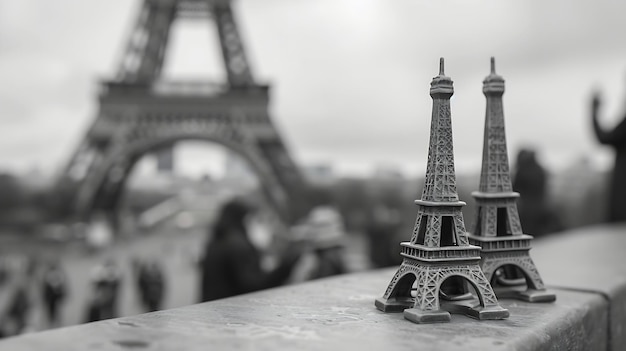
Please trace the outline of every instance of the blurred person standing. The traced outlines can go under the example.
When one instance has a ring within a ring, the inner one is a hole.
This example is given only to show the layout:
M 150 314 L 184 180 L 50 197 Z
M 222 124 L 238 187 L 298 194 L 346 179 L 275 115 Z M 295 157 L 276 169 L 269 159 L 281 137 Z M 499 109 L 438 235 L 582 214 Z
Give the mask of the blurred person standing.
M 317 258 L 317 267 L 313 270 L 310 278 L 315 279 L 348 273 L 348 268 L 345 260 L 346 254 L 345 244 L 346 237 L 346 233 L 341 216 L 335 208 L 328 205 L 315 207 L 311 212 L 311 223 L 317 233 L 313 242 L 314 248 L 314 252 Z
M 313 208 L 310 213 L 305 222 L 298 226 L 299 234 L 303 239 L 307 241 L 311 249 L 302 259 L 299 265 L 303 265 L 307 266 L 302 274 L 305 280 L 316 279 L 341 274 L 347 273 L 348 271 L 345 259 L 345 246 L 346 234 L 341 215 L 333 206 L 327 205 L 321 205 Z
M 12 292 L 5 310 L 0 321 L 0 332 L 4 337 L 22 334 L 31 331 L 34 327 L 35 318 L 34 317 L 36 300 L 33 294 L 37 265 L 35 261 L 31 258 L 26 258 L 19 266 L 15 275 L 15 281 L 12 287 Z
M 398 234 L 402 227 L 403 222 L 402 218 L 402 214 L 398 206 L 391 206 L 381 201 L 373 203 L 366 228 L 366 233 L 368 238 L 369 250 L 369 257 L 371 262 L 374 267 L 386 267 L 400 264 L 403 257 L 398 254 L 398 247 L 401 240 Z
M 608 212 L 608 222 L 621 222 L 626 221 L 626 115 L 618 125 L 611 130 L 606 130 L 601 127 L 599 121 L 599 111 L 602 104 L 599 93 L 595 93 L 592 100 L 591 113 L 593 127 L 596 137 L 600 143 L 613 147 L 615 151 L 615 162 L 610 182 Z
M 91 299 L 89 302 L 86 319 L 86 322 L 90 322 L 118 317 L 117 304 L 121 281 L 121 273 L 116 263 L 112 260 L 107 260 L 101 265 L 96 266 L 93 270 L 91 275 L 92 293 Z
M 523 149 L 518 152 L 515 171 L 512 184 L 514 191 L 519 192 L 518 208 L 521 224 L 524 232 L 537 237 L 556 231 L 561 230 L 560 222 L 554 211 L 548 206 L 547 191 L 548 173 L 538 161 L 534 150 L 527 149 Z
M 156 260 L 151 260 L 147 262 L 141 263 L 138 272 L 138 286 L 141 300 L 145 310 L 149 312 L 160 310 L 163 302 L 165 287 L 165 280 L 162 268 Z
M 249 236 L 249 225 L 255 214 L 253 208 L 242 200 L 234 199 L 223 206 L 212 228 L 211 237 L 206 246 L 201 264 L 201 301 L 209 301 L 250 292 L 278 286 L 284 283 L 289 277 L 294 266 L 300 255 L 300 247 L 296 244 L 291 244 L 281 255 L 275 268 L 266 272 L 262 267 L 260 250 L 254 246 Z
M 67 280 L 66 275 L 59 262 L 54 259 L 45 269 L 41 278 L 43 300 L 45 304 L 45 310 L 47 317 L 49 327 L 56 327 L 60 326 L 61 318 L 59 308 L 65 299 L 67 294 Z

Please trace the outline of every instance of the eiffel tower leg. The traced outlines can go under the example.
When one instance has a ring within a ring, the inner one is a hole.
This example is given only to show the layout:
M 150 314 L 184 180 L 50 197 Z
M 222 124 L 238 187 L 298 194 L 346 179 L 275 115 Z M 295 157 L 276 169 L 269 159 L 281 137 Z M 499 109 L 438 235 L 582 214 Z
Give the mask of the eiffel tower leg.
M 545 289 L 541 289 L 541 290 L 530 288 L 523 290 L 516 289 L 515 287 L 496 287 L 494 289 L 496 293 L 499 298 L 503 298 L 516 299 L 522 301 L 534 303 L 548 302 L 552 302 L 556 300 L 556 295 L 553 293 Z
M 524 290 L 519 290 L 519 288 L 511 287 L 500 287 L 496 288 L 496 292 L 498 297 L 503 298 L 510 298 L 528 302 L 536 303 L 541 302 L 552 302 L 556 300 L 556 295 L 544 288 L 539 289 L 532 287 L 532 278 L 527 278 L 531 283 L 527 283 L 528 287 Z
M 436 323 L 441 323 L 450 322 L 451 318 L 450 312 L 442 309 L 425 311 L 417 308 L 410 308 L 403 311 L 404 318 L 415 323 L 421 324 Z
M 478 265 L 468 266 L 466 272 L 468 281 L 472 284 L 479 296 L 480 303 L 478 305 L 469 301 L 465 301 L 450 303 L 446 303 L 445 309 L 453 313 L 460 313 L 481 320 L 495 320 L 507 318 L 509 316 L 509 312 L 498 304 L 497 298 L 495 293 L 485 276 Z
M 546 290 L 544 284 L 536 267 L 530 256 L 526 255 L 520 262 L 519 267 L 527 276 L 527 289 L 524 291 L 518 292 L 518 299 L 529 302 L 551 302 L 556 300 L 556 295 L 553 293 Z
M 498 305 L 494 306 L 485 306 L 477 305 L 469 301 L 465 301 L 463 302 L 448 302 L 443 304 L 442 308 L 451 313 L 458 314 L 462 314 L 480 320 L 498 320 L 507 318 L 509 315 L 509 311 Z
M 492 279 L 497 269 L 496 264 L 500 267 L 504 266 L 515 267 L 522 271 L 526 281 L 526 288 L 524 291 L 524 286 L 497 286 L 494 290 L 499 298 L 510 298 L 528 302 L 552 302 L 556 300 L 556 295 L 546 289 L 537 269 L 534 263 L 529 255 L 526 253 L 522 255 L 511 255 L 508 257 L 491 258 L 488 256 L 484 258 L 491 261 L 489 265 L 483 265 L 485 275 Z
M 383 312 L 401 312 L 404 310 L 413 306 L 415 301 L 411 294 L 411 290 L 415 275 L 411 267 L 403 263 L 394 276 L 387 289 L 383 297 L 375 299 L 375 304 L 376 308 Z
M 513 289 L 507 289 L 505 290 L 497 290 L 497 293 L 500 298 L 511 298 L 527 302 L 537 303 L 538 302 L 552 302 L 556 300 L 556 295 L 553 293 L 545 289 L 541 290 L 533 289 L 528 289 L 521 291 L 517 291 Z
M 404 318 L 418 324 L 433 323 L 449 322 L 451 317 L 449 312 L 440 308 L 439 299 L 439 289 L 441 284 L 445 279 L 440 269 L 425 268 L 418 273 L 417 294 L 414 307 L 409 309 L 404 310 Z
M 426 311 L 416 308 L 412 308 L 408 309 L 405 309 L 403 314 L 404 318 L 415 323 L 422 324 L 435 323 L 439 323 L 450 322 L 451 318 L 450 312 L 443 310 Z

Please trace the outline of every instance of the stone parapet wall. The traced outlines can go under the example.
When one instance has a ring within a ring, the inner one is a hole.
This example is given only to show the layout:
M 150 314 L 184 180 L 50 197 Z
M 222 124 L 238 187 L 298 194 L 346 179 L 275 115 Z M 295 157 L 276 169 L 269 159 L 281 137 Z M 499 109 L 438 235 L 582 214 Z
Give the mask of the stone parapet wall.
M 418 325 L 405 320 L 402 313 L 383 313 L 374 308 L 374 299 L 381 297 L 397 267 L 341 276 L 273 289 L 202 304 L 25 335 L 0 341 L 0 350 L 230 350 L 234 349 L 275 350 L 564 350 L 620 350 L 626 343 L 626 253 L 626 226 L 597 226 L 559 234 L 534 241 L 531 254 L 548 288 L 558 295 L 555 303 L 529 303 L 501 298 L 500 305 L 511 312 L 507 320 L 481 321 L 454 314 L 450 323 Z

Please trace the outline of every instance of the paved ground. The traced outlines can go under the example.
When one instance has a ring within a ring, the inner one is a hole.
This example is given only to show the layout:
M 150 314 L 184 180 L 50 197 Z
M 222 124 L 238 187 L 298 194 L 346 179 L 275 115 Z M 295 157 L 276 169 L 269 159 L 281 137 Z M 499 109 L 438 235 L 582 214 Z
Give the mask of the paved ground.
M 97 265 L 107 259 L 113 259 L 119 266 L 123 274 L 122 278 L 120 302 L 120 315 L 127 315 L 137 314 L 142 312 L 135 287 L 135 278 L 132 271 L 132 262 L 135 257 L 152 257 L 157 258 L 161 261 L 167 278 L 168 287 L 164 307 L 169 308 L 190 304 L 196 301 L 196 279 L 197 271 L 194 265 L 194 260 L 197 256 L 199 245 L 203 240 L 203 233 L 196 231 L 169 233 L 164 231 L 140 238 L 126 239 L 116 243 L 111 247 L 101 252 L 90 252 L 78 247 L 63 248 L 51 246 L 47 247 L 33 247 L 30 243 L 20 247 L 16 244 L 10 252 L 4 246 L 5 257 L 15 257 L 28 252 L 34 257 L 53 256 L 58 252 L 69 281 L 69 296 L 63 310 L 63 325 L 71 325 L 81 323 L 85 317 L 85 310 L 90 297 L 90 291 L 89 280 L 92 269 Z M 2 312 L 6 307 L 7 300 L 13 286 L 12 281 L 3 286 L 1 291 L 3 307 Z M 34 328 L 39 330 L 46 327 L 36 320 L 40 320 L 39 316 L 35 316 L 36 324 Z M 35 296 L 39 300 L 37 289 L 33 289 Z
M 56 244 L 18 240 L 9 240 L 1 244 L 0 251 L 5 258 L 15 258 L 27 255 L 38 258 L 42 258 L 56 256 L 60 257 L 69 279 L 69 296 L 63 310 L 63 326 L 82 323 L 85 318 L 85 311 L 90 297 L 89 280 L 90 273 L 95 266 L 107 259 L 114 259 L 123 271 L 120 301 L 120 316 L 127 316 L 142 313 L 132 270 L 132 262 L 135 257 L 158 258 L 164 267 L 167 280 L 167 291 L 164 305 L 165 309 L 183 306 L 198 302 L 198 279 L 197 260 L 206 237 L 204 230 L 193 229 L 187 230 L 161 229 L 157 232 L 139 237 L 121 239 L 103 252 L 87 252 L 81 244 Z M 364 243 L 359 236 L 354 236 L 348 251 L 347 262 L 352 271 L 361 270 L 367 268 Z M 41 315 L 38 289 L 32 289 L 36 303 L 35 312 L 32 317 L 32 331 L 47 329 Z M 0 314 L 6 310 L 7 300 L 13 286 L 12 281 L 0 286 Z

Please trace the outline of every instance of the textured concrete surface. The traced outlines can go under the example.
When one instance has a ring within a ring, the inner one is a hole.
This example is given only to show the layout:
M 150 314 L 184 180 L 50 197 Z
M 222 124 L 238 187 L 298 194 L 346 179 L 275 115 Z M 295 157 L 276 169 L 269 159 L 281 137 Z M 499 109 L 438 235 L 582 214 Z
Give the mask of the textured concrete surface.
M 342 276 L 240 296 L 213 302 L 164 311 L 71 327 L 6 339 L 0 343 L 0 350 L 214 350 L 218 349 L 239 350 L 382 350 L 607 350 L 608 309 L 607 302 L 600 294 L 558 290 L 556 303 L 533 304 L 511 300 L 502 300 L 501 304 L 511 312 L 509 319 L 498 321 L 480 321 L 454 314 L 450 323 L 425 325 L 414 324 L 404 319 L 402 313 L 386 314 L 374 308 L 374 299 L 382 295 L 396 268 Z
M 609 331 L 609 341 L 612 350 L 626 350 L 626 225 L 606 225 L 584 228 L 559 234 L 535 241 L 534 247 L 530 252 L 546 284 L 550 287 L 556 287 L 569 290 L 594 292 L 608 301 L 610 310 L 609 323 L 611 327 Z

